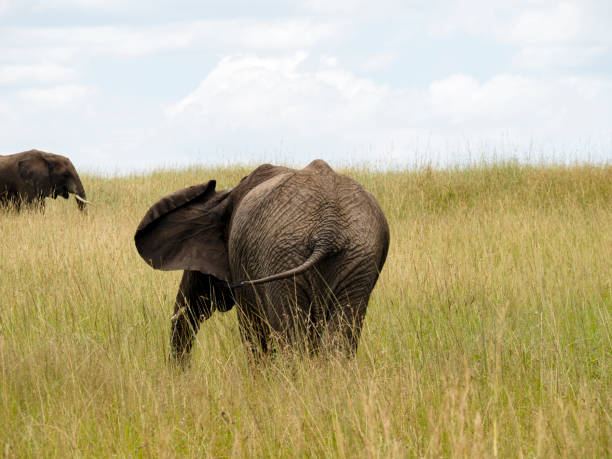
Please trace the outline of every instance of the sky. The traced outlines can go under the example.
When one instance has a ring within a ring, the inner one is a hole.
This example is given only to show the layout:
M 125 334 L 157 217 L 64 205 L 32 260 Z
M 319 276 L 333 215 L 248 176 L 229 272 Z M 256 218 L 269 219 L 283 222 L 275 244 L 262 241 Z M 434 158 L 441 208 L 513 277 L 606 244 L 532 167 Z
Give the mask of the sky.
M 301 166 L 319 157 L 336 166 L 364 165 L 383 168 L 451 165 L 506 160 L 559 163 L 612 161 L 612 0 L 551 1 L 547 0 L 484 1 L 348 0 L 226 0 L 222 1 L 116 0 L 0 0 L 0 155 L 36 148 L 69 156 L 80 170 L 105 174 L 126 173 L 164 167 L 270 162 Z

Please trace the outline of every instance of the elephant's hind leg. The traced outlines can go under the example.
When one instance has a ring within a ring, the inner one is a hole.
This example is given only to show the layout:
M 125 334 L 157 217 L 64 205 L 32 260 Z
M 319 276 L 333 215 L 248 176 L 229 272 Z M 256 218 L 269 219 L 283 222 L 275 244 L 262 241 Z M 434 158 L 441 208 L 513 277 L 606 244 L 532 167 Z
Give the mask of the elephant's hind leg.
M 325 326 L 325 332 L 323 338 L 323 345 L 325 350 L 329 352 L 335 352 L 348 357 L 352 357 L 356 354 L 367 307 L 368 299 L 368 295 L 356 295 L 349 297 L 339 298 L 337 303 L 330 305 L 329 312 Z
M 253 362 L 259 361 L 270 352 L 268 337 L 270 328 L 260 307 L 252 306 L 258 302 L 254 299 L 249 300 L 242 297 L 238 304 L 237 313 L 241 338 L 246 349 L 248 358 Z

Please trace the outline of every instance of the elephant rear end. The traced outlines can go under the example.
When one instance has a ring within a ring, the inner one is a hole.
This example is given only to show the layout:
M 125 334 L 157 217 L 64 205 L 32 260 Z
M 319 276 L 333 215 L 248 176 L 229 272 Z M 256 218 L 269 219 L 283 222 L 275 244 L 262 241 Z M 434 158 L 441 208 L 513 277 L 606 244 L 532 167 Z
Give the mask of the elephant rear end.
M 281 176 L 252 190 L 243 200 L 233 220 L 229 241 L 229 255 L 233 279 L 245 279 L 245 286 L 236 290 L 243 329 L 256 332 L 246 340 L 265 349 L 268 345 L 266 335 L 275 336 L 293 346 L 303 344 L 314 351 L 329 341 L 336 347 L 341 347 L 352 353 L 356 351 L 369 297 L 384 263 L 389 245 L 389 234 L 387 222 L 375 199 L 355 181 L 334 172 L 324 163 Z

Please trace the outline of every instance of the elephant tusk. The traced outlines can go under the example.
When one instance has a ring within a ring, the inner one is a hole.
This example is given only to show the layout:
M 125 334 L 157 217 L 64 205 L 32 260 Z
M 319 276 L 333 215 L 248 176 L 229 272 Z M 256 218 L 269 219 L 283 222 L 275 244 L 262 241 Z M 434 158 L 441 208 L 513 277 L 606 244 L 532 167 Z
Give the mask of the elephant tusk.
M 88 204 L 93 204 L 90 201 L 86 200 L 75 194 L 75 199 L 76 199 L 81 202 Z

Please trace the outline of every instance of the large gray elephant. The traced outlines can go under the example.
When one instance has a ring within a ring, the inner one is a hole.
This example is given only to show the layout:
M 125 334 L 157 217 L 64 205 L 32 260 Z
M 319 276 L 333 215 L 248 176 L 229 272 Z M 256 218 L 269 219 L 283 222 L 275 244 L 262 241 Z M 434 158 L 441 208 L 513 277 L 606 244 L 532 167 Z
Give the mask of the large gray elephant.
M 58 196 L 68 199 L 70 193 L 74 194 L 80 210 L 84 210 L 87 203 L 86 196 L 82 183 L 71 161 L 63 156 L 38 150 L 30 150 L 23 152 L 4 156 L 0 155 L 0 206 L 13 205 L 18 211 L 22 206 L 44 208 L 44 199 L 49 196 L 54 199 Z
M 298 170 L 265 164 L 257 168 L 232 189 L 216 191 L 214 180 L 178 191 L 163 198 L 151 207 L 140 223 L 135 235 L 135 244 L 140 255 L 155 269 L 184 271 L 174 307 L 171 335 L 171 356 L 181 362 L 187 357 L 201 321 L 210 317 L 215 310 L 227 311 L 237 304 L 240 333 L 252 357 L 257 357 L 284 346 L 310 352 L 331 348 L 350 355 L 356 352 L 369 298 L 386 258 L 389 244 L 389 233 L 387 221 L 375 198 L 353 179 L 336 173 L 323 160 L 315 160 L 304 169 Z

